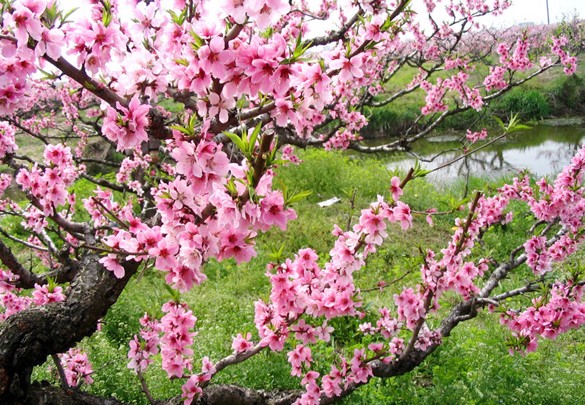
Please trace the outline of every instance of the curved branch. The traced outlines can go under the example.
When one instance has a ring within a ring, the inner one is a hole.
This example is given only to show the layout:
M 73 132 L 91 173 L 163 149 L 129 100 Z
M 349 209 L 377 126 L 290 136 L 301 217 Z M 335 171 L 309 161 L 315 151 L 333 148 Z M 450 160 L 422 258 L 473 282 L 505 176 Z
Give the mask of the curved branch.
M 89 175 L 85 173 L 81 173 L 80 177 L 89 181 L 93 183 L 107 188 L 113 190 L 124 193 L 127 192 L 135 192 L 123 184 L 113 183 L 103 178 L 99 178 Z
M 35 283 L 43 284 L 41 277 L 27 270 L 18 260 L 13 254 L 11 249 L 0 239 L 0 260 L 5 267 L 20 278 L 14 283 L 17 288 L 32 288 Z
M 98 82 L 93 79 L 84 71 L 77 68 L 70 63 L 63 57 L 56 60 L 52 59 L 48 55 L 44 55 L 44 58 L 53 65 L 60 70 L 66 75 L 81 85 L 100 99 L 105 101 L 113 107 L 118 103 L 124 106 L 127 106 L 128 102 L 113 91 L 108 88 L 103 84 Z
M 360 10 L 338 30 L 330 34 L 319 37 L 314 38 L 303 42 L 302 47 L 304 48 L 310 45 L 312 47 L 326 45 L 330 43 L 336 42 L 342 39 L 345 35 L 358 20 L 361 15 L 363 15 L 363 11 Z

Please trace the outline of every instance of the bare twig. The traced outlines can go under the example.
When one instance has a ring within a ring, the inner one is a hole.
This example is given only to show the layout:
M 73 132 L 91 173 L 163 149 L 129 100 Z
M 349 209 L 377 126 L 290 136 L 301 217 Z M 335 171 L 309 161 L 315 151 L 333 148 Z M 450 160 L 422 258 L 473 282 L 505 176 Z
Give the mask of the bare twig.
M 67 379 L 61 362 L 57 354 L 51 354 L 51 357 L 55 365 L 60 379 L 60 383 L 61 387 L 65 389 L 70 387 L 67 381 Z

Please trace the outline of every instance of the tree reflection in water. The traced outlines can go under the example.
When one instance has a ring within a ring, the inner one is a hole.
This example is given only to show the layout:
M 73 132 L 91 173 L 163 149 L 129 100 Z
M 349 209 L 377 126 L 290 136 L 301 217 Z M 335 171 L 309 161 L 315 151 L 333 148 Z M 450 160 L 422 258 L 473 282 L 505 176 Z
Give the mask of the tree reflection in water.
M 579 148 L 585 141 L 585 125 L 556 126 L 540 125 L 531 129 L 512 134 L 506 139 L 500 141 L 428 176 L 429 181 L 436 183 L 450 182 L 458 178 L 467 179 L 471 176 L 479 176 L 492 178 L 515 173 L 525 170 L 537 177 L 557 174 L 571 159 Z M 431 141 L 415 145 L 414 154 L 422 159 L 422 167 L 426 169 L 433 169 L 445 164 L 462 155 L 461 143 L 454 141 L 452 137 L 438 137 Z M 416 158 L 405 154 L 389 156 L 388 169 L 397 169 L 407 170 L 414 165 Z M 445 153 L 439 153 L 445 150 L 450 150 Z

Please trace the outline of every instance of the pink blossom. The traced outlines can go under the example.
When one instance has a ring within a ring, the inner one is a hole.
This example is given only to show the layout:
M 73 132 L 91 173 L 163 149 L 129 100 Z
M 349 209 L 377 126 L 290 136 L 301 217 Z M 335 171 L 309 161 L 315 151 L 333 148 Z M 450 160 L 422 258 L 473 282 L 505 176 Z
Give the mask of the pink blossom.
M 339 76 L 342 81 L 348 81 L 361 78 L 365 75 L 361 68 L 363 61 L 361 55 L 357 55 L 348 59 L 342 55 L 337 59 L 332 60 L 330 63 L 330 70 L 340 70 Z
M 247 12 L 249 16 L 256 20 L 256 24 L 261 30 L 266 28 L 273 24 L 282 16 L 290 10 L 290 4 L 285 0 L 248 0 L 244 3 L 247 5 Z
M 29 36 L 38 41 L 41 39 L 42 27 L 39 17 L 44 8 L 37 13 L 33 13 L 30 9 L 17 4 L 13 12 L 5 14 L 6 22 L 8 24 L 13 24 L 15 28 L 15 36 L 18 42 L 19 46 L 26 46 Z
M 274 225 L 285 231 L 287 226 L 288 221 L 296 218 L 296 213 L 292 209 L 284 207 L 284 199 L 282 193 L 278 191 L 273 191 L 264 197 L 260 202 L 260 210 L 261 215 L 260 219 L 267 227 Z
M 59 355 L 66 378 L 67 384 L 71 387 L 78 387 L 83 381 L 87 384 L 92 384 L 93 382 L 91 375 L 93 371 L 91 364 L 88 359 L 87 354 L 78 349 L 73 348 L 65 353 Z
M 242 353 L 246 352 L 252 348 L 253 347 L 253 343 L 251 341 L 251 337 L 252 337 L 251 333 L 247 333 L 245 338 L 243 337 L 241 333 L 239 333 L 234 339 L 232 344 L 232 348 L 236 354 L 238 353 Z
M 551 258 L 547 250 L 545 237 L 533 237 L 524 244 L 525 251 L 527 256 L 527 263 L 534 273 L 538 275 L 541 275 L 551 270 Z
M 117 103 L 116 108 L 108 107 L 102 129 L 105 136 L 116 144 L 119 151 L 138 147 L 140 144 L 148 139 L 148 135 L 146 131 L 149 124 L 148 114 L 150 110 L 150 106 L 141 104 L 137 96 L 134 96 L 130 102 L 127 108 Z
M 224 39 L 219 36 L 215 36 L 210 41 L 208 45 L 204 45 L 198 50 L 199 66 L 202 69 L 207 73 L 212 75 L 219 79 L 223 79 L 226 73 L 226 66 L 230 64 L 234 60 L 234 56 L 232 50 L 225 50 L 225 46 Z
M 246 14 L 247 8 L 244 0 L 222 0 L 220 10 L 222 10 L 224 15 L 232 18 L 238 24 L 243 24 L 246 19 Z
M 395 204 L 397 205 L 392 210 L 393 220 L 400 223 L 402 229 L 405 230 L 412 226 L 412 218 L 410 208 L 409 206 L 399 201 Z
M 351 380 L 357 383 L 364 383 L 368 382 L 369 378 L 373 376 L 372 368 L 367 364 L 363 363 L 363 360 L 365 360 L 365 349 L 354 349 L 354 355 L 351 360 L 351 373 L 349 377 Z
M 0 159 L 2 159 L 6 154 L 10 154 L 15 152 L 18 148 L 15 142 L 15 131 L 13 127 L 9 123 L 5 121 L 0 121 Z
M 125 273 L 124 267 L 120 264 L 116 255 L 110 254 L 100 259 L 100 263 L 102 263 L 106 269 L 114 273 L 115 277 L 120 278 L 124 277 Z
M 469 130 L 467 130 L 466 137 L 469 141 L 473 143 L 482 140 L 486 139 L 488 135 L 487 131 L 488 130 L 484 128 L 481 132 L 472 132 Z
M 182 396 L 185 405 L 191 405 L 194 400 L 204 391 L 199 387 L 199 383 L 196 376 L 192 375 L 182 387 Z
M 41 36 L 41 40 L 37 44 L 35 51 L 36 56 L 42 56 L 46 54 L 48 56 L 53 60 L 57 60 L 61 55 L 61 50 L 63 47 L 64 38 L 64 34 L 62 30 L 54 28 L 52 29 L 43 28 Z
M 33 303 L 39 306 L 44 305 L 55 302 L 59 302 L 65 300 L 65 297 L 60 286 L 52 286 L 47 284 L 42 286 L 35 284 L 35 289 L 33 293 Z
M 202 101 L 197 102 L 198 108 L 198 112 L 202 115 L 209 115 L 210 117 L 214 117 L 219 116 L 219 120 L 222 124 L 228 122 L 229 116 L 229 110 L 235 107 L 235 100 L 231 97 L 224 97 L 215 93 L 211 92 L 207 96 L 208 102 Z
M 402 195 L 404 193 L 403 192 L 400 186 L 401 182 L 401 181 L 398 177 L 394 176 L 391 180 L 390 191 L 394 200 L 394 201 L 398 201 Z
M 299 377 L 303 374 L 301 368 L 304 364 L 304 366 L 309 367 L 312 362 L 311 351 L 307 346 L 301 345 L 297 345 L 294 350 L 288 352 L 288 360 L 292 367 L 291 375 Z

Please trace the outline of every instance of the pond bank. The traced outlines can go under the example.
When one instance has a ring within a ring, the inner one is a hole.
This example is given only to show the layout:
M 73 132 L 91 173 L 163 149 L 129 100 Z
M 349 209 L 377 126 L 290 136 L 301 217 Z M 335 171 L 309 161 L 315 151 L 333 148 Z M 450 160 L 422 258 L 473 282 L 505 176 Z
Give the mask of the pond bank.
M 526 170 L 537 177 L 555 175 L 567 164 L 585 141 L 585 117 L 572 117 L 541 121 L 530 129 L 516 132 L 476 153 L 465 158 L 450 166 L 429 175 L 429 181 L 436 183 L 450 182 L 461 176 L 476 176 L 495 178 Z M 379 156 L 390 170 L 406 170 L 415 164 L 418 156 L 425 169 L 434 169 L 462 155 L 461 140 L 465 134 L 457 131 L 447 131 L 431 138 L 420 141 L 413 145 L 413 154 L 396 153 L 380 154 Z M 381 142 L 377 140 L 368 142 L 374 144 Z M 443 151 L 449 151 L 438 156 Z

